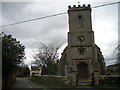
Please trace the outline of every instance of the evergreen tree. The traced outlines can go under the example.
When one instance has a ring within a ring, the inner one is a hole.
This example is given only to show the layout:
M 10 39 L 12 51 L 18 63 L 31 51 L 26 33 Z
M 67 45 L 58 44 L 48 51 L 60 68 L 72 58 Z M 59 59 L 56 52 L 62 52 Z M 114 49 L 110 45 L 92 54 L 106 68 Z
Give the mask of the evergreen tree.
M 20 45 L 20 41 L 17 41 L 16 38 L 13 38 L 12 35 L 10 35 L 4 34 L 2 37 L 2 73 L 4 77 L 5 75 L 5 77 L 9 75 L 11 73 L 16 71 L 16 69 L 17 65 L 18 65 L 23 61 L 25 53 L 24 52 L 25 47 L 21 44 Z

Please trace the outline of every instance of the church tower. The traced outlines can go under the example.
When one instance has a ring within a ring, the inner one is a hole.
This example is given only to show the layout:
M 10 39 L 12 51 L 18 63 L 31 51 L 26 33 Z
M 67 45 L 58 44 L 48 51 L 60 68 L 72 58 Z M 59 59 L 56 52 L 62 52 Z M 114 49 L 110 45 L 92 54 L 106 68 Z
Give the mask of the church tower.
M 79 6 L 74 5 L 73 7 L 69 6 L 68 7 L 69 24 L 68 41 L 68 46 L 65 48 L 63 53 L 62 54 L 61 61 L 61 65 L 62 69 L 61 70 L 62 74 L 66 76 L 71 77 L 73 86 L 74 85 L 82 85 L 83 81 L 84 82 L 90 85 L 91 84 L 92 76 L 93 75 L 96 79 L 96 84 L 98 84 L 98 79 L 97 79 L 100 74 L 104 74 L 105 68 L 104 58 L 103 57 L 102 52 L 101 52 L 99 47 L 95 44 L 94 39 L 94 33 L 92 30 L 91 13 L 91 8 L 89 4 L 86 7 L 85 3 L 83 6 L 77 5 Z

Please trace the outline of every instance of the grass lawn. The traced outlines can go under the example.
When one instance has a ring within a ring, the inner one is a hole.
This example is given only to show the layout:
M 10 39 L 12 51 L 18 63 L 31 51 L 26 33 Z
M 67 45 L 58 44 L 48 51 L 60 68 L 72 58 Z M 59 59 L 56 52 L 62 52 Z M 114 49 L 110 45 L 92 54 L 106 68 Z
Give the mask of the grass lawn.
M 55 84 L 47 82 L 49 83 L 45 82 L 43 82 L 39 80 L 34 78 L 35 77 L 31 77 L 30 79 L 31 81 L 39 84 L 44 86 L 48 88 L 77 88 L 77 85 L 76 87 L 74 86 L 63 86 L 65 87 L 57 85 L 57 83 Z M 105 85 L 98 85 L 92 88 L 101 89 L 117 89 L 118 87 L 109 86 Z
M 48 88 L 76 88 L 76 87 L 71 85 L 67 86 L 63 86 L 57 85 L 59 83 L 55 82 L 57 83 L 44 82 L 41 81 L 33 77 L 32 77 L 28 80 L 32 80 L 31 81 L 39 84 L 44 86 Z
M 48 88 L 62 88 L 60 86 L 51 84 L 49 83 L 42 82 L 38 80 L 35 80 L 37 79 L 30 77 L 32 78 L 28 79 L 34 82 L 44 86 Z

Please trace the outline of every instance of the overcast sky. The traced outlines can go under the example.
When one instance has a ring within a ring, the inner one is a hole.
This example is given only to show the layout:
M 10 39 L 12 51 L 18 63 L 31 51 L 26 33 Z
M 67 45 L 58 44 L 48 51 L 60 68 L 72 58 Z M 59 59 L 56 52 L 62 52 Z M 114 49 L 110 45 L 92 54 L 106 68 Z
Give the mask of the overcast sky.
M 26 49 L 25 50 L 26 54 L 26 58 L 25 63 L 27 63 L 29 66 L 32 60 L 33 62 L 33 56 L 35 53 L 39 45 L 38 42 L 48 43 L 51 42 L 55 41 L 58 42 L 64 41 L 65 42 L 63 46 L 59 51 L 61 53 L 64 48 L 66 47 L 67 43 L 67 34 L 69 30 L 68 25 L 68 15 L 66 14 L 63 15 L 49 18 L 47 18 L 43 19 L 26 23 L 14 25 L 13 26 L 3 27 L 2 30 L 4 33 L 11 34 L 24 45 L 25 45 Z M 56 1 L 50 0 L 43 1 L 45 0 L 38 2 L 2 2 L 2 25 L 10 24 L 13 23 L 30 19 L 41 17 L 49 15 L 63 12 L 67 12 L 68 6 L 69 5 L 78 5 L 78 2 L 80 2 L 80 4 L 91 4 L 92 7 L 98 5 L 109 3 L 111 2 L 102 2 L 97 2 L 101 0 L 97 0 L 95 3 L 96 0 L 93 0 L 91 2 L 88 0 L 85 2 L 80 1 L 82 0 L 73 0 L 71 3 L 70 0 L 66 0 L 66 2 L 63 1 L 65 0 L 54 0 Z M 95 38 L 95 43 L 100 47 L 105 59 L 106 64 L 108 65 L 113 63 L 114 61 L 113 50 L 117 47 L 118 43 L 118 4 L 114 4 L 116 5 L 113 5 L 97 8 L 92 9 L 92 28 L 94 32 Z M 114 2 L 118 1 L 120 0 L 114 0 Z

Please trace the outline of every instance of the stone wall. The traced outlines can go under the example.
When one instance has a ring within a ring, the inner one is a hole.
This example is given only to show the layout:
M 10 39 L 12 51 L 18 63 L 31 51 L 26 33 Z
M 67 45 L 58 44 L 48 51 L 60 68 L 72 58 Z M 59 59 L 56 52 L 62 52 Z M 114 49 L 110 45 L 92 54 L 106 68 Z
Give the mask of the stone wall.
M 62 76 L 48 75 L 33 75 L 32 77 L 44 83 L 50 83 L 48 84 L 58 85 L 62 87 L 71 85 L 72 81 L 72 79 L 70 77 Z
M 16 78 L 16 73 L 12 73 L 10 74 L 6 77 L 3 76 L 2 79 L 2 88 L 6 88 L 10 86 L 11 84 L 15 82 Z

